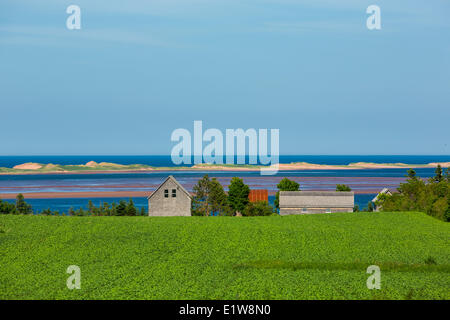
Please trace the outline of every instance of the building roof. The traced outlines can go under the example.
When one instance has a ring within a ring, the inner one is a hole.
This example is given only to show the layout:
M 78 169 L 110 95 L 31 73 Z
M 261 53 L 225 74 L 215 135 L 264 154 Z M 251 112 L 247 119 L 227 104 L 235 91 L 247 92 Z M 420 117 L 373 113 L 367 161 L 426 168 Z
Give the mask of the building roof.
M 298 197 L 305 196 L 354 196 L 354 192 L 352 191 L 280 191 L 280 195 L 287 196 L 296 196 Z
M 250 202 L 263 201 L 268 201 L 268 190 L 266 189 L 251 189 L 248 197 Z
M 169 175 L 150 195 L 146 198 L 149 199 L 169 180 L 172 180 L 183 192 L 191 198 L 191 196 L 189 192 L 171 175 Z
M 381 194 L 385 194 L 392 195 L 392 193 L 388 188 L 384 188 L 370 201 L 375 202 L 376 202 Z
M 354 192 L 350 191 L 336 192 L 338 191 L 280 191 L 280 208 L 302 208 L 304 207 L 309 208 L 313 207 L 320 208 L 354 208 Z

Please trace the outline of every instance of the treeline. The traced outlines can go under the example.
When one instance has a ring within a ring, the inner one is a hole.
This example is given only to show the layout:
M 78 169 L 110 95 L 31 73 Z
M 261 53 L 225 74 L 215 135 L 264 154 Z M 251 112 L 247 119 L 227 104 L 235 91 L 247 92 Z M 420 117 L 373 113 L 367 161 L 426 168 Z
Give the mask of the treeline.
M 31 205 L 30 205 L 25 202 L 24 197 L 21 193 L 16 196 L 16 200 L 15 203 L 11 203 L 4 201 L 3 202 L 0 198 L 0 214 L 32 214 L 33 212 Z
M 224 191 L 223 187 L 216 178 L 210 179 L 207 174 L 201 178 L 193 188 L 194 195 L 192 202 L 192 207 L 191 211 L 193 216 L 267 216 L 276 214 L 275 209 L 266 201 L 249 202 L 249 197 L 250 189 L 248 185 L 244 184 L 243 180 L 237 177 L 232 177 L 228 190 L 228 194 Z
M 94 205 L 91 200 L 88 201 L 88 210 L 81 208 L 77 209 L 71 208 L 66 212 L 61 213 L 61 212 L 57 210 L 45 209 L 39 212 L 38 211 L 34 212 L 31 205 L 25 202 L 23 194 L 18 194 L 15 203 L 11 203 L 0 200 L 0 214 L 34 214 L 32 213 L 43 215 L 58 215 L 62 214 L 72 216 L 139 216 L 148 215 L 144 207 L 137 209 L 131 197 L 127 203 L 125 200 L 120 200 L 118 204 L 114 202 L 111 204 L 104 202 L 98 207 Z
M 70 208 L 67 214 L 71 216 L 144 216 L 148 214 L 143 206 L 140 210 L 136 208 L 132 199 L 130 198 L 128 202 L 124 200 L 120 200 L 117 205 L 114 201 L 111 205 L 106 202 L 102 202 L 97 208 L 89 199 L 88 205 L 88 209 L 86 210 L 82 208 L 75 210 L 72 208 Z M 46 214 L 45 209 L 41 214 Z
M 398 189 L 398 193 L 393 193 L 392 195 L 384 194 L 380 195 L 375 204 L 383 211 L 420 211 L 443 221 L 450 221 L 450 183 L 449 168 L 444 175 L 440 164 L 436 169 L 434 177 L 428 179 L 428 183 L 420 178 L 416 176 L 416 172 L 412 169 L 407 171 L 407 179 L 405 183 L 401 183 Z

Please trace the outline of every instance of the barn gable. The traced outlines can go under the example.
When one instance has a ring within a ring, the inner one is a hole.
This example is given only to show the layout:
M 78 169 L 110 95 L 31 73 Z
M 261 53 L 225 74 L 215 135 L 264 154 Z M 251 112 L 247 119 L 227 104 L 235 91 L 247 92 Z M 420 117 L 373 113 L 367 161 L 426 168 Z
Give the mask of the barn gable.
M 187 190 L 172 176 L 169 176 L 148 198 L 149 216 L 191 216 L 191 196 Z
M 184 192 L 188 197 L 192 198 L 192 197 L 188 191 L 171 175 L 169 175 L 164 181 L 164 182 L 160 184 L 154 192 L 147 197 L 147 199 L 149 199 L 160 190 L 163 186 L 167 184 L 169 180 L 176 184 L 180 190 Z

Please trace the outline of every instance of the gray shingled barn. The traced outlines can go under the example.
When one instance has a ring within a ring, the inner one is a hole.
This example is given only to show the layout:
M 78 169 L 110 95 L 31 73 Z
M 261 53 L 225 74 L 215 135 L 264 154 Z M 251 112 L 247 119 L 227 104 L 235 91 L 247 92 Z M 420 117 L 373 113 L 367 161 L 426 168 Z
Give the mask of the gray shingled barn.
M 148 206 L 149 210 L 148 212 L 149 216 L 191 216 L 191 196 L 187 190 L 172 176 L 169 176 L 148 198 Z
M 336 212 L 353 212 L 354 204 L 354 192 L 350 191 L 348 192 L 344 191 L 340 192 L 334 191 L 280 191 L 279 205 L 280 209 L 280 215 L 299 214 L 329 213 Z

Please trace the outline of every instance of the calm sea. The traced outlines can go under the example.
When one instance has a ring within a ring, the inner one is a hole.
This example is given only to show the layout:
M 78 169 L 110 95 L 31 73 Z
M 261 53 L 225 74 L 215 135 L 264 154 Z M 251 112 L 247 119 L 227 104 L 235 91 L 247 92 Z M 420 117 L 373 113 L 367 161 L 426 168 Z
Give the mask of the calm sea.
M 144 164 L 153 166 L 168 167 L 176 166 L 172 163 L 170 155 L 84 155 L 70 156 L 46 155 L 44 156 L 0 156 L 0 167 L 10 167 L 27 162 L 49 163 L 65 165 L 70 164 L 84 164 L 90 161 L 101 162 L 109 162 L 123 164 Z M 280 163 L 303 162 L 318 164 L 343 165 L 356 162 L 393 163 L 420 164 L 426 164 L 432 162 L 450 162 L 450 155 L 280 155 Z

